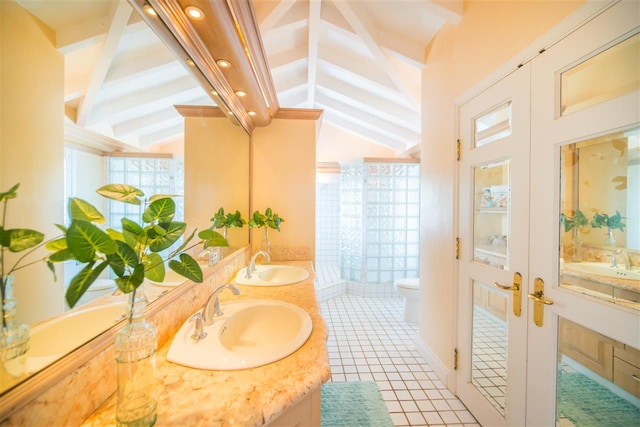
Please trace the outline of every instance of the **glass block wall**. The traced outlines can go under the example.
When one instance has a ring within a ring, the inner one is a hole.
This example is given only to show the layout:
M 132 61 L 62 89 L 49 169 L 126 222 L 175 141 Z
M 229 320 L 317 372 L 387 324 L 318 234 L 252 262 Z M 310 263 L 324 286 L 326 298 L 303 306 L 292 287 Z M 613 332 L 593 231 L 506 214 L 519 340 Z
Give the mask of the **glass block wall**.
M 419 203 L 420 167 L 418 163 L 398 163 L 364 162 L 343 165 L 341 172 L 340 225 L 341 259 L 341 276 L 343 280 L 366 284 L 392 284 L 397 278 L 418 277 L 419 271 Z
M 184 195 L 184 159 L 141 157 L 109 157 L 107 167 L 107 178 L 109 183 L 123 183 L 131 185 L 139 189 L 144 193 L 146 198 L 156 194 Z M 116 229 L 121 229 L 120 218 L 125 217 L 140 224 L 144 205 L 138 206 L 109 200 L 107 207 L 107 226 Z M 176 212 L 174 219 L 180 221 L 184 220 L 184 197 L 173 197 L 176 204 Z M 168 248 L 167 252 L 173 248 Z
M 316 262 L 325 266 L 339 266 L 340 262 L 340 182 L 338 174 L 334 174 L 330 179 L 324 179 L 323 182 L 318 181 L 316 185 Z

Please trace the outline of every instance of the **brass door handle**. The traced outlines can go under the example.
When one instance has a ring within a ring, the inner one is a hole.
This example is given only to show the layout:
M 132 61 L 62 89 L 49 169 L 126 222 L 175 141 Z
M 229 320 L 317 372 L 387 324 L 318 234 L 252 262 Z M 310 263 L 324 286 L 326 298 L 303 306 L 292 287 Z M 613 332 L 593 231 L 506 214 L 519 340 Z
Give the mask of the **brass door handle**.
M 540 278 L 536 278 L 534 281 L 534 292 L 530 293 L 527 297 L 533 301 L 533 316 L 534 324 L 540 327 L 543 326 L 544 314 L 544 305 L 552 305 L 553 301 L 544 298 L 544 281 Z
M 522 277 L 520 272 L 514 273 L 513 284 L 511 285 L 504 285 L 494 282 L 494 286 L 499 289 L 513 291 L 513 312 L 516 317 L 520 317 L 521 313 L 521 291 Z

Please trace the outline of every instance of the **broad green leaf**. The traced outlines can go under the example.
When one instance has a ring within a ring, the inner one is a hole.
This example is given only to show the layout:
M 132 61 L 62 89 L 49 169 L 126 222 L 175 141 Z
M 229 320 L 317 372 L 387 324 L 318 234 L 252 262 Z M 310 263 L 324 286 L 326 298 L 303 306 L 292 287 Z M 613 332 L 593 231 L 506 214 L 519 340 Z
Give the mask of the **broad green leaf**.
M 74 307 L 74 306 L 90 286 L 99 276 L 107 266 L 107 262 L 103 262 L 97 265 L 95 269 L 93 269 L 95 262 L 90 262 L 72 279 L 68 286 L 65 297 L 67 302 L 70 307 Z
M 102 214 L 90 203 L 78 198 L 69 198 L 68 208 L 70 217 L 73 220 L 82 220 L 95 223 L 102 224 L 106 222 L 106 220 Z
M 137 254 L 132 248 L 122 241 L 115 241 L 117 249 L 114 253 L 110 254 L 107 258 L 112 269 L 118 277 L 124 277 L 126 267 L 130 267 L 135 268 L 140 262 Z
M 149 198 L 149 202 L 152 202 L 159 199 L 166 198 L 183 197 L 183 195 L 175 194 L 158 194 L 154 195 Z
M 155 234 L 153 230 L 148 231 L 150 239 L 149 244 L 149 249 L 153 252 L 159 252 L 169 247 L 173 244 L 183 235 L 186 230 L 186 224 L 182 222 L 171 222 L 169 223 L 161 224 L 166 234 L 160 235 Z
M 50 261 L 46 261 L 47 266 L 51 272 L 52 272 L 54 277 L 54 281 L 57 281 L 57 277 L 54 264 Z
M 0 246 L 4 247 L 8 247 L 10 244 L 10 230 L 5 230 L 1 225 L 0 227 Z
M 230 246 L 224 236 L 217 232 L 209 229 L 203 230 L 199 233 L 198 232 L 198 237 L 204 240 L 203 248 L 205 249 L 212 246 L 219 247 L 225 247 Z
M 107 235 L 113 240 L 116 241 L 120 241 L 124 242 L 125 238 L 122 232 L 109 228 L 106 231 Z
M 110 184 L 103 186 L 96 190 L 98 194 L 110 199 L 134 205 L 141 205 L 141 201 L 139 197 L 143 197 L 144 193 L 140 190 L 132 186 L 125 184 Z
M 67 227 L 63 226 L 65 225 L 58 224 L 54 224 L 56 227 L 64 233 L 68 232 L 67 231 Z
M 8 238 L 9 242 L 8 246 L 3 244 L 3 246 L 7 246 L 10 252 L 20 252 L 34 247 L 41 243 L 44 239 L 44 234 L 35 230 L 27 229 L 12 229 L 4 231 L 8 234 Z
M 0 202 L 5 202 L 10 199 L 16 198 L 17 196 L 17 188 L 18 190 L 20 184 L 18 183 L 5 192 L 0 193 Z
M 168 264 L 171 269 L 177 273 L 190 280 L 197 283 L 203 283 L 203 274 L 201 268 L 197 262 L 189 255 L 184 253 L 179 256 L 180 261 L 174 260 L 170 260 Z
M 145 277 L 156 282 L 163 282 L 165 275 L 165 266 L 162 258 L 159 254 L 155 253 L 151 253 L 147 255 L 145 262 L 146 267 L 145 272 Z
M 136 250 L 136 252 L 139 252 L 139 245 L 144 245 L 147 238 L 144 230 L 136 223 L 126 218 L 121 219 L 122 228 L 122 232 L 124 240 L 127 244 Z
M 50 254 L 48 259 L 52 262 L 62 262 L 66 261 L 73 260 L 75 259 L 73 255 L 69 249 L 68 248 L 64 248 L 64 249 L 59 250 Z
M 132 292 L 136 289 L 143 283 L 144 279 L 144 265 L 141 263 L 136 266 L 136 267 L 131 275 L 128 275 L 121 277 L 116 278 L 115 280 L 118 287 L 123 293 L 128 293 Z
M 53 240 L 50 241 L 45 244 L 45 248 L 48 250 L 53 251 L 57 251 L 65 249 L 67 249 L 67 242 L 65 237 L 63 237 Z
M 151 203 L 149 205 L 145 210 L 142 217 L 143 222 L 147 223 L 158 222 L 168 222 L 172 220 L 175 213 L 175 202 L 170 198 L 163 198 L 154 201 Z
M 94 260 L 97 252 L 109 255 L 115 252 L 117 248 L 116 244 L 108 235 L 93 224 L 86 221 L 78 220 L 74 220 L 71 224 L 67 233 L 67 245 L 76 260 L 80 262 L 89 262 Z

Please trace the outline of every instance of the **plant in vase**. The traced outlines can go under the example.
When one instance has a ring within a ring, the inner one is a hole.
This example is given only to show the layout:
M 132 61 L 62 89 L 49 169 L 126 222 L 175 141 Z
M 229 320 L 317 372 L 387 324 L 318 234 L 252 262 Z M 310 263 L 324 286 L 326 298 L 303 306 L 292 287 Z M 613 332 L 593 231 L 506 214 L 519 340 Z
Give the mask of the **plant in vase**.
M 621 216 L 621 215 L 617 209 L 615 214 L 611 216 L 605 213 L 601 213 L 597 212 L 594 216 L 591 222 L 591 227 L 596 228 L 600 228 L 607 227 L 607 236 L 605 239 L 605 243 L 609 245 L 614 247 L 616 246 L 616 242 L 613 236 L 613 230 L 618 229 L 623 232 L 626 225 L 622 220 L 627 218 Z
M 236 210 L 234 214 L 230 212 L 225 214 L 224 208 L 220 207 L 211 219 L 212 225 L 209 229 L 212 230 L 219 229 L 223 229 L 223 237 L 228 241 L 228 230 L 232 228 L 242 228 L 246 224 L 246 220 L 242 218 L 242 216 L 239 210 Z
M 270 228 L 280 231 L 280 224 L 286 220 L 282 218 L 270 208 L 267 208 L 263 214 L 256 210 L 253 214 L 249 222 L 249 228 L 264 228 L 264 239 L 261 246 L 262 250 L 271 255 L 270 249 L 271 247 L 269 239 L 268 230 Z
M 568 217 L 564 214 L 561 214 L 561 224 L 563 224 L 565 232 L 573 231 L 572 243 L 573 245 L 572 261 L 577 262 L 582 262 L 582 240 L 579 234 L 584 232 L 589 225 L 589 220 L 580 209 L 576 209 L 574 217 Z
M 19 270 L 44 261 L 46 257 L 29 261 L 27 260 L 37 249 L 43 245 L 44 234 L 36 230 L 24 228 L 6 228 L 7 205 L 9 200 L 16 198 L 19 184 L 16 184 L 7 191 L 0 193 L 0 203 L 2 203 L 2 216 L 0 222 L 0 285 L 2 324 L 0 339 L 0 390 L 4 390 L 17 380 L 26 371 L 26 354 L 29 349 L 29 327 L 25 324 L 16 321 L 17 306 L 13 296 L 13 273 Z M 27 251 L 24 255 L 20 256 L 12 266 L 8 266 L 6 256 L 8 252 L 19 253 Z
M 105 218 L 92 204 L 74 197 L 69 200 L 69 215 L 72 221 L 68 227 L 58 226 L 63 232 L 63 236 L 47 244 L 47 248 L 52 251 L 49 259 L 53 262 L 74 260 L 84 265 L 83 269 L 71 280 L 66 293 L 66 300 L 72 308 L 94 281 L 108 268 L 116 275 L 115 281 L 120 291 L 129 295 L 127 307 L 127 323 L 116 335 L 115 345 L 117 366 L 118 396 L 116 419 L 118 425 L 154 425 L 156 418 L 156 402 L 154 394 L 155 372 L 155 353 L 157 346 L 156 327 L 145 319 L 146 300 L 142 286 L 145 278 L 157 282 L 164 281 L 166 260 L 170 269 L 188 279 L 198 283 L 203 282 L 203 273 L 197 262 L 186 252 L 203 243 L 205 247 L 225 244 L 223 236 L 213 230 L 203 230 L 197 235 L 203 239 L 189 246 L 195 235 L 195 230 L 174 250 L 164 259 L 160 253 L 166 250 L 184 236 L 188 225 L 173 219 L 175 212 L 175 203 L 170 195 L 154 195 L 147 200 L 139 189 L 125 184 L 110 184 L 100 188 L 96 191 L 105 198 L 135 205 L 145 204 L 140 224 L 126 218 L 121 219 L 122 230 L 108 229 L 104 232 L 97 224 L 105 224 Z

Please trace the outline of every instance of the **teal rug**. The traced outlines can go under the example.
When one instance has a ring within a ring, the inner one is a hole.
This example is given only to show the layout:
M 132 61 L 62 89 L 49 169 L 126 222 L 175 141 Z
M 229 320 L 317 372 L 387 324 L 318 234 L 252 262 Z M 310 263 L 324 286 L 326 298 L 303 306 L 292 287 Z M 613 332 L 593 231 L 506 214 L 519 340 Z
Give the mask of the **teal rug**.
M 596 382 L 579 373 L 564 373 L 559 376 L 558 393 L 558 412 L 578 427 L 627 427 L 640 425 L 640 409 L 623 399 L 617 396 Z
M 323 385 L 321 391 L 321 427 L 393 427 L 393 423 L 379 388 L 375 382 L 330 382 Z

